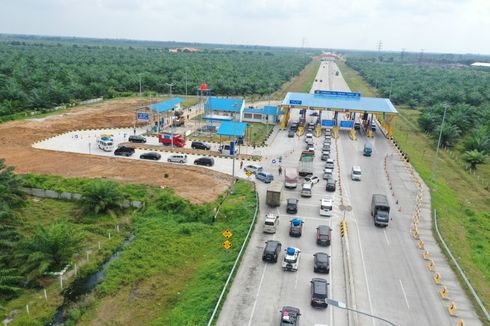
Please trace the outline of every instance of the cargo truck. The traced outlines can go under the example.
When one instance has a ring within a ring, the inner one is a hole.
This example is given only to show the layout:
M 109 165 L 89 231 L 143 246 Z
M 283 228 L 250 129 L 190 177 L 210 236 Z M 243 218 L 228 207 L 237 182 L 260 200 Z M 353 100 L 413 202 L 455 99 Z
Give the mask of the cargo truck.
M 298 169 L 296 168 L 286 168 L 285 171 L 284 176 L 285 174 L 285 179 L 284 186 L 287 188 L 296 188 L 298 183 Z
M 267 189 L 266 198 L 266 204 L 271 207 L 276 207 L 280 206 L 282 189 L 283 185 L 281 182 L 277 181 L 272 183 L 271 184 Z
M 374 219 L 374 224 L 377 226 L 384 226 L 384 227 L 388 226 L 389 221 L 389 217 L 390 207 L 386 196 L 382 194 L 373 194 L 372 197 L 371 211 L 371 215 Z
M 298 171 L 300 176 L 306 176 L 312 174 L 313 174 L 313 161 L 314 153 L 310 151 L 304 151 L 301 153 Z
M 173 144 L 174 146 L 179 147 L 184 147 L 185 145 L 185 141 L 182 136 L 175 134 L 167 133 L 163 133 L 159 135 L 159 142 L 163 144 L 168 146 Z

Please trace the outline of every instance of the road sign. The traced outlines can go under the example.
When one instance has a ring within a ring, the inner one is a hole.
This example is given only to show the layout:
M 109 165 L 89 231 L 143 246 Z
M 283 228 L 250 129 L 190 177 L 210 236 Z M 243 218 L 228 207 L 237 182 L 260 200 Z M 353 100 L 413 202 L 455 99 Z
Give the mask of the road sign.
M 228 240 L 226 240 L 225 242 L 224 240 L 223 246 L 226 250 L 230 249 L 232 247 L 232 243 Z
M 295 105 L 300 105 L 302 104 L 302 100 L 290 100 L 290 102 L 289 100 L 290 104 Z
M 222 233 L 224 237 L 228 239 L 232 237 L 233 234 L 230 230 L 226 230 Z
M 149 121 L 149 113 L 147 112 L 137 112 L 137 120 L 140 121 Z
M 277 161 L 274 159 L 272 159 L 272 164 L 276 164 Z
M 253 173 L 251 171 L 246 171 L 246 174 L 249 178 Z

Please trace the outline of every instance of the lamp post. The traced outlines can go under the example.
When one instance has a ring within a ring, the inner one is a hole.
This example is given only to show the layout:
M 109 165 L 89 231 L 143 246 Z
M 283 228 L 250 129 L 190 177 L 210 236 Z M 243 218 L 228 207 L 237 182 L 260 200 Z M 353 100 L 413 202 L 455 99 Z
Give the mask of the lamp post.
M 325 300 L 327 304 L 342 309 L 355 312 L 356 313 L 368 316 L 385 322 L 389 324 L 389 325 L 396 326 L 396 324 L 381 317 L 373 315 L 360 311 L 347 307 L 345 303 L 343 302 L 337 301 L 332 299 L 326 298 Z
M 172 98 L 172 87 L 175 85 L 172 83 L 165 83 L 165 85 L 169 87 L 170 98 L 171 96 Z
M 139 95 L 141 98 L 142 94 L 142 85 L 141 74 L 142 73 L 138 74 L 139 80 Z
M 443 128 L 445 120 L 447 110 L 448 106 L 447 104 L 444 104 L 444 110 L 443 117 L 440 128 L 440 132 L 439 136 L 436 150 L 436 154 L 432 165 L 432 181 L 434 181 L 436 177 L 437 160 L 438 158 L 439 150 L 442 137 Z

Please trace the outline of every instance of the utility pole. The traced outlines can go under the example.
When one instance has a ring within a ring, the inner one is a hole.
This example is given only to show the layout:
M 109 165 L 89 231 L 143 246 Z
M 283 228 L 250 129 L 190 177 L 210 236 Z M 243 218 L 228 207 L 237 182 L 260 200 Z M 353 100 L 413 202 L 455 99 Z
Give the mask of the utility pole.
M 402 47 L 401 56 L 401 61 L 404 61 L 405 51 L 407 49 L 403 48 Z
M 139 78 L 139 97 L 143 96 L 142 95 L 142 85 L 141 74 L 142 73 L 138 74 Z
M 381 52 L 383 45 L 383 43 L 380 39 L 377 43 L 378 57 L 379 62 L 381 59 Z
M 444 110 L 443 117 L 440 128 L 440 132 L 438 140 L 437 148 L 436 149 L 436 153 L 432 166 L 432 180 L 433 182 L 436 178 L 436 174 L 437 162 L 439 151 L 442 135 L 445 119 L 448 106 L 447 104 L 444 104 Z
M 419 64 L 421 62 L 423 57 L 424 51 L 424 49 L 421 49 L 421 52 L 419 54 L 419 59 L 418 57 Z
M 172 83 L 165 83 L 165 85 L 169 87 L 169 88 L 170 95 L 168 96 L 172 97 L 172 87 L 175 85 Z

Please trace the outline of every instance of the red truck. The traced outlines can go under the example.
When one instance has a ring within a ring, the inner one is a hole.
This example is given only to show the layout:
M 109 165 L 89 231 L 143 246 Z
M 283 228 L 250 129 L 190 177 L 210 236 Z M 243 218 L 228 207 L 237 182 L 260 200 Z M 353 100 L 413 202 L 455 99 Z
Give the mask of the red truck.
M 164 133 L 159 135 L 159 142 L 167 146 L 174 144 L 174 146 L 179 147 L 184 147 L 185 145 L 185 140 L 179 135 L 168 133 Z

